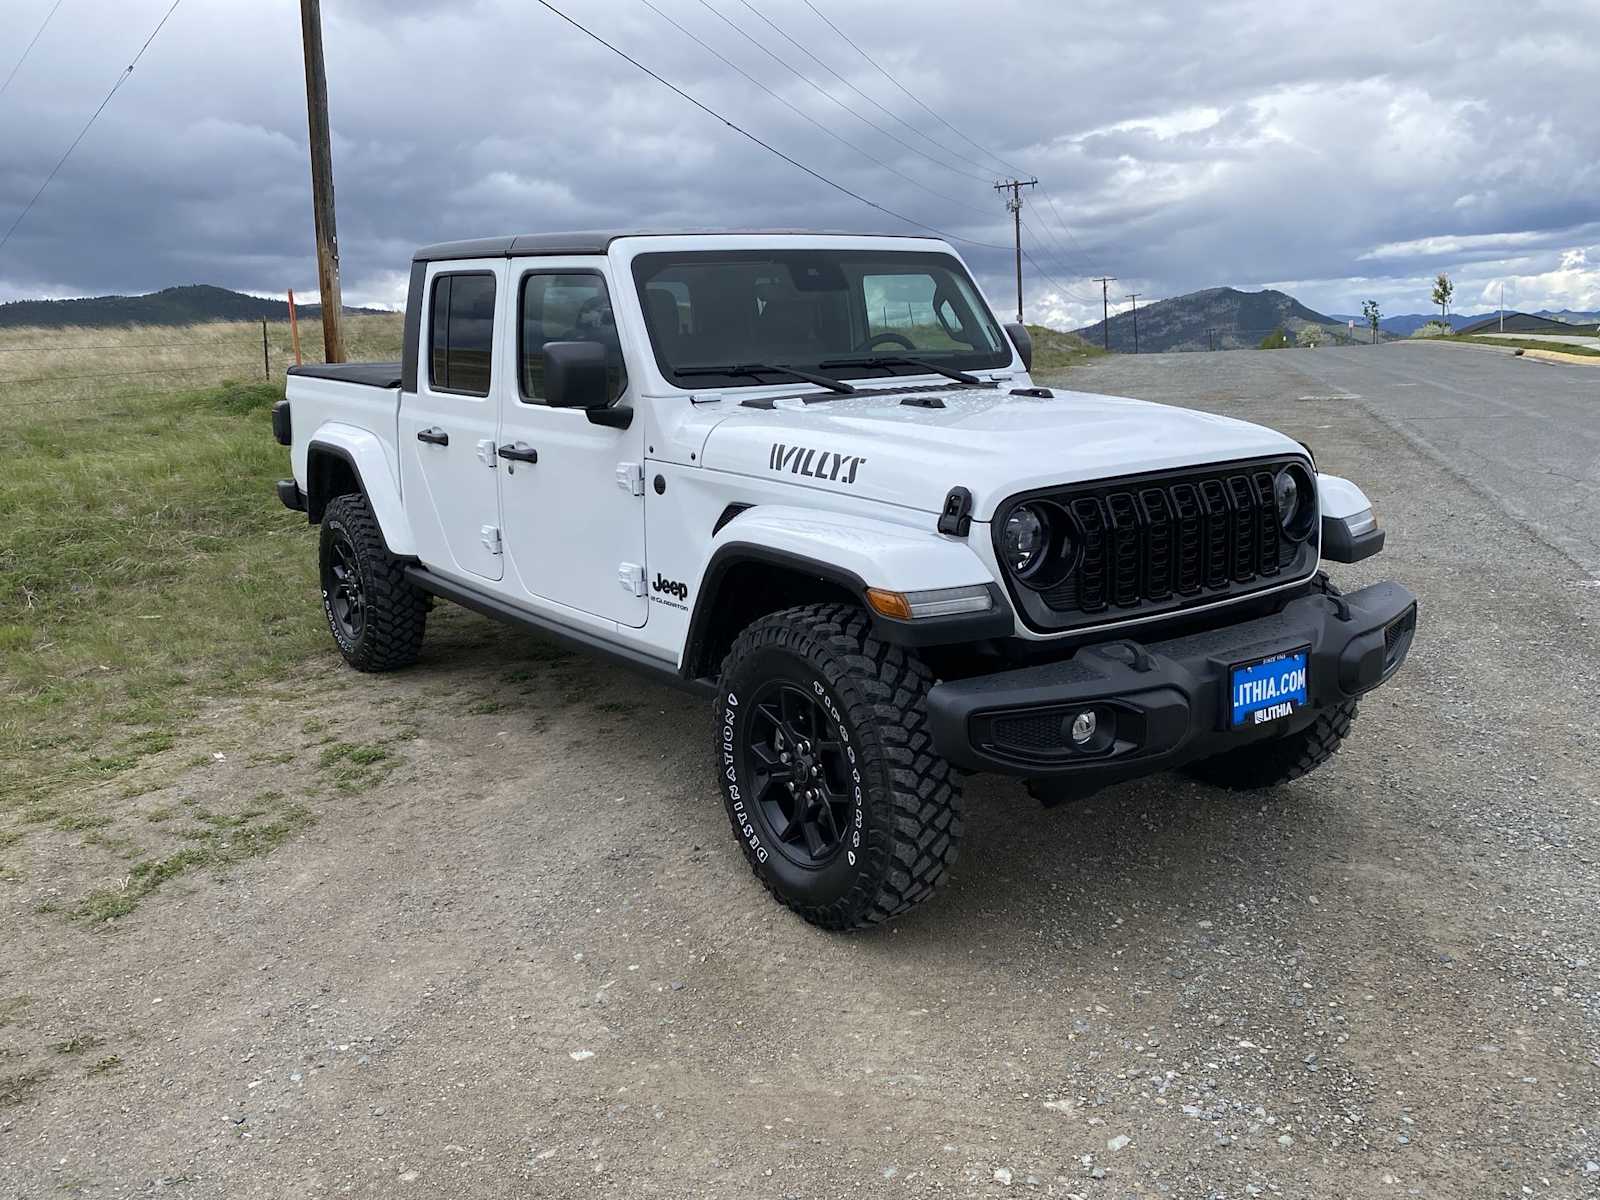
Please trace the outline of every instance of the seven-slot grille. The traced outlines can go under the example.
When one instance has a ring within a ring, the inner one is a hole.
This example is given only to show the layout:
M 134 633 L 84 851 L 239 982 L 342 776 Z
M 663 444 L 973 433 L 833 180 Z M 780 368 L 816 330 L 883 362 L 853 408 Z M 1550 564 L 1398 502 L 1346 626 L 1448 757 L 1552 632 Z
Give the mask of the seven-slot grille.
M 1274 477 L 1287 461 L 1210 467 L 1143 478 L 1075 486 L 1034 498 L 1066 510 L 1081 548 L 1078 565 L 1065 580 L 1037 594 L 1020 596 L 1039 624 L 1060 628 L 1144 610 L 1164 611 L 1288 581 L 1315 563 L 1315 536 L 1305 545 L 1283 536 L 1276 509 Z M 1035 606 L 1034 597 L 1043 602 L 1043 613 Z

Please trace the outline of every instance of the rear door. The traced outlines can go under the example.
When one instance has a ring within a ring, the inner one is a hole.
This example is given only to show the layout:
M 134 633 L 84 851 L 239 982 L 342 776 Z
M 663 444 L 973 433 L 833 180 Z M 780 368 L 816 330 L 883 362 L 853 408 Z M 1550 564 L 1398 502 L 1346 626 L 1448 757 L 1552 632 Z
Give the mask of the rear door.
M 552 341 L 599 341 L 608 348 L 614 406 L 630 404 L 623 352 L 602 258 L 513 260 L 509 265 L 507 302 L 514 306 L 512 329 L 502 324 L 502 335 L 515 338 L 515 377 L 497 380 L 501 412 L 499 443 L 516 451 L 535 451 L 537 462 L 505 460 L 500 482 L 506 553 L 513 569 L 506 588 L 628 626 L 643 627 L 647 618 L 643 484 L 643 414 L 624 429 L 594 424 L 586 411 L 548 407 L 542 394 L 544 345 Z
M 429 567 L 448 568 L 489 580 L 501 580 L 505 569 L 499 515 L 495 347 L 496 307 L 505 272 L 503 261 L 486 264 L 436 264 L 430 267 L 423 311 L 417 393 L 403 402 L 399 430 L 402 481 L 421 559 Z

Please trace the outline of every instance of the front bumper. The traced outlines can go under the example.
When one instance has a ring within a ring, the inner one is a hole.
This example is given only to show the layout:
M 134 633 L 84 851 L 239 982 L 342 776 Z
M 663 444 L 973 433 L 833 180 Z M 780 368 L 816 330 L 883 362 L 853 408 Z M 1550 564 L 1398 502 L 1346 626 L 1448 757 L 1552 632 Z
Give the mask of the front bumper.
M 1328 707 L 1371 691 L 1389 679 L 1405 660 L 1415 633 L 1417 599 L 1401 585 L 1386 581 L 1338 598 L 1315 594 L 1291 601 L 1279 613 L 1217 630 L 1145 645 L 1125 640 L 1086 647 L 1066 661 L 936 684 L 927 701 L 936 750 L 959 768 L 1067 783 L 1088 790 L 1155 772 L 1309 725 Z M 1290 717 L 1253 729 L 1229 729 L 1228 680 L 1231 666 L 1309 646 L 1306 703 Z M 1075 749 L 1068 733 L 1075 715 L 1094 708 L 1102 735 L 1085 750 Z

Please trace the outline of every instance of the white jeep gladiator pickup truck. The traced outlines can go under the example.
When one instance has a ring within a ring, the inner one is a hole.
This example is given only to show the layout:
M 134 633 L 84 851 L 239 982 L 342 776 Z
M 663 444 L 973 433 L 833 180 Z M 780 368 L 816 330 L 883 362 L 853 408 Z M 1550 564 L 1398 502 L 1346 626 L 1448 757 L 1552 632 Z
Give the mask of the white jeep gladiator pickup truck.
M 665 235 L 578 233 L 506 237 L 425 247 L 412 261 L 401 363 L 295 367 L 272 418 L 294 468 L 278 495 L 320 527 L 321 586 L 328 624 L 346 661 L 364 672 L 402 668 L 418 658 L 433 597 L 606 654 L 711 698 L 710 751 L 734 833 L 758 878 L 789 908 L 826 929 L 854 929 L 891 919 L 929 896 L 957 858 L 963 773 L 1019 776 L 1046 804 L 1178 766 L 1219 787 L 1269 789 L 1329 759 L 1351 728 L 1359 698 L 1394 675 L 1414 639 L 1417 600 L 1387 581 L 1343 595 L 1319 568 L 1377 553 L 1385 537 L 1357 486 L 1318 471 L 1309 448 L 1267 428 L 1190 410 L 1035 385 L 1026 328 L 1000 325 L 958 255 L 939 239 L 790 233 Z

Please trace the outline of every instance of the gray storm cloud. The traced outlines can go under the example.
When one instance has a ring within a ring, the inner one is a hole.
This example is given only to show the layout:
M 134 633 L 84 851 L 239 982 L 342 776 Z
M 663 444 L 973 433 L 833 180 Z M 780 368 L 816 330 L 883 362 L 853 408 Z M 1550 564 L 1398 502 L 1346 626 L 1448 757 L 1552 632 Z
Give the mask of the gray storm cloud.
M 1268 8 L 1252 3 L 1065 4 L 1052 1 L 811 1 L 949 126 L 907 97 L 798 0 L 654 0 L 663 12 L 865 155 L 842 144 L 753 86 L 638 0 L 565 0 L 566 11 L 694 96 L 812 168 L 886 207 L 970 241 L 1007 245 L 1010 219 L 989 184 L 1009 163 L 1040 176 L 1050 195 L 1028 197 L 1026 243 L 1048 279 L 1029 266 L 1029 317 L 1068 325 L 1099 317 L 1098 273 L 1154 297 L 1215 285 L 1286 286 L 1315 308 L 1347 312 L 1372 295 L 1390 312 L 1427 310 L 1427 281 L 1440 269 L 1457 276 L 1459 303 L 1470 308 L 1506 280 L 1520 307 L 1600 307 L 1600 124 L 1593 119 L 1600 7 L 1434 3 Z M 394 302 L 414 243 L 494 232 L 594 227 L 792 227 L 900 231 L 909 229 L 770 156 L 533 3 L 324 2 L 345 296 L 359 302 Z M 302 66 L 295 6 L 187 0 L 0 255 L 0 298 L 132 291 L 198 281 L 261 292 L 314 289 Z M 165 9 L 167 0 L 66 0 L 0 101 L 0 230 L 19 211 Z M 8 72 L 52 0 L 18 0 L 7 19 L 0 69 Z M 961 244 L 996 303 L 1010 304 L 1008 252 Z M 926 158 L 847 114 L 728 25 L 730 21 Z M 884 108 L 872 107 L 761 20 L 762 15 Z

